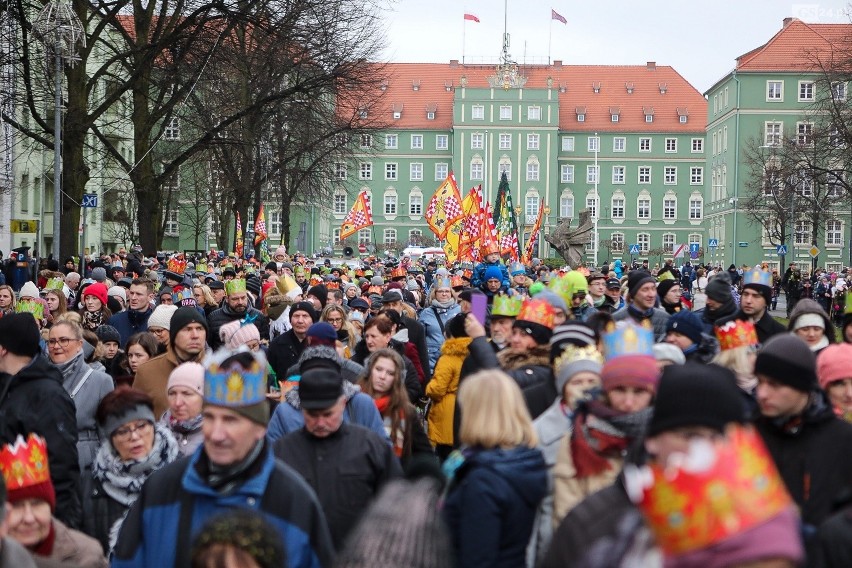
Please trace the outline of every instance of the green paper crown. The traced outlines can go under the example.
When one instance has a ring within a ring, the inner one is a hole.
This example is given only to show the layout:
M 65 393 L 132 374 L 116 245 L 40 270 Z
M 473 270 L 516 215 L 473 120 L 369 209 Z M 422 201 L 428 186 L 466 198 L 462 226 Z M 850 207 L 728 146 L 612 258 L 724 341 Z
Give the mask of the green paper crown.
M 225 282 L 225 289 L 227 296 L 235 293 L 246 292 L 246 281 L 243 279 L 233 279 Z
M 493 301 L 492 316 L 517 317 L 520 312 L 523 301 L 523 298 L 519 295 L 510 296 L 505 294 L 499 294 L 495 296 Z
M 16 313 L 31 313 L 36 320 L 44 320 L 44 312 L 45 306 L 41 301 L 33 299 L 22 299 L 17 302 L 15 309 Z
M 62 291 L 64 287 L 64 282 L 62 278 L 56 277 L 48 280 L 44 288 L 44 291 L 49 291 L 53 290 L 58 291 Z

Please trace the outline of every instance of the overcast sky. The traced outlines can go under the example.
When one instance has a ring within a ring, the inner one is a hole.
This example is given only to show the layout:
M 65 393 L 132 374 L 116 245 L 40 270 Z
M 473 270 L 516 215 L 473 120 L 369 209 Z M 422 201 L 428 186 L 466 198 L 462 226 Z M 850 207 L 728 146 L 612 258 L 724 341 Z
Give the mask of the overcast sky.
M 542 63 L 547 61 L 549 36 L 552 30 L 550 57 L 568 64 L 644 64 L 649 61 L 672 66 L 702 93 L 733 68 L 736 57 L 764 43 L 781 29 L 783 18 L 793 16 L 810 23 L 849 23 L 846 0 L 830 0 L 791 2 L 784 0 L 712 0 L 705 2 L 686 0 L 508 0 L 508 30 L 511 36 L 510 55 L 519 62 Z M 504 22 L 504 0 L 396 0 L 387 11 L 387 49 L 383 55 L 386 61 L 407 62 L 443 62 L 462 58 L 463 28 L 466 62 L 490 61 L 501 54 Z M 567 25 L 551 19 L 551 7 L 567 19 Z M 465 11 L 480 18 L 480 23 L 462 20 Z

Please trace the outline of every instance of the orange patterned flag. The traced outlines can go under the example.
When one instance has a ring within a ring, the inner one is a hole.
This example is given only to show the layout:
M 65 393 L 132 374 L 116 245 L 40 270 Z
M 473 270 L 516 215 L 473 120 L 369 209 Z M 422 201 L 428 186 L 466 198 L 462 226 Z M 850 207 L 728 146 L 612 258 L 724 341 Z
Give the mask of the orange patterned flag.
M 373 225 L 373 222 L 369 198 L 366 191 L 362 190 L 342 224 L 341 228 L 340 241 L 354 234 L 359 230 Z
M 464 217 L 462 208 L 461 199 L 454 175 L 451 171 L 432 197 L 426 211 L 425 218 L 430 228 L 439 240 L 445 239 L 450 228 L 454 223 Z

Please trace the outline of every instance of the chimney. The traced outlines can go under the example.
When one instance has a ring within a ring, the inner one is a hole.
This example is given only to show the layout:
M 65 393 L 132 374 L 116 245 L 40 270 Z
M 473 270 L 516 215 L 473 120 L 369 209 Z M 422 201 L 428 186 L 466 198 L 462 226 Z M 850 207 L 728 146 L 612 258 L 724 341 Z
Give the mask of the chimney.
M 451 59 L 450 62 L 450 66 L 451 68 L 458 67 L 459 63 L 459 60 L 457 59 Z
M 654 61 L 648 61 L 646 65 L 647 69 L 650 70 L 655 70 L 656 68 L 656 62 Z
M 563 60 L 554 60 L 552 65 L 554 66 L 552 67 L 558 67 L 556 68 L 562 67 L 563 62 L 561 61 Z

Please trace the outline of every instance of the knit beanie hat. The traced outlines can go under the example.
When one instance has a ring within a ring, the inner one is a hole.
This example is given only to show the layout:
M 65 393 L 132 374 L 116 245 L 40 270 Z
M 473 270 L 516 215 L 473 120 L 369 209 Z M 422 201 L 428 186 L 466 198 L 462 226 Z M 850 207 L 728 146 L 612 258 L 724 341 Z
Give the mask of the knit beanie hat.
M 107 276 L 106 270 L 104 267 L 98 266 L 93 269 L 91 273 L 91 277 L 97 282 L 102 283 L 106 280 Z
M 33 315 L 29 313 L 11 313 L 0 318 L 0 345 L 14 355 L 32 357 L 40 352 L 40 342 L 41 338 L 38 326 Z
M 649 425 L 648 436 L 652 436 L 681 427 L 694 426 L 705 426 L 721 433 L 730 422 L 746 422 L 748 414 L 746 399 L 737 385 L 733 372 L 724 367 L 687 362 L 682 365 L 671 365 L 664 368 L 659 384 L 654 404 L 654 413 Z
M 817 375 L 819 384 L 822 389 L 827 390 L 830 384 L 835 381 L 846 379 L 852 377 L 852 367 L 849 366 L 852 361 L 852 344 L 846 343 L 830 344 L 821 351 L 817 360 Z
M 806 343 L 796 336 L 784 333 L 773 336 L 765 343 L 758 353 L 755 364 L 755 374 L 767 376 L 780 383 L 800 391 L 809 392 L 817 386 L 816 363 L 815 356 Z
M 309 328 L 306 334 L 309 345 L 326 345 L 332 347 L 336 346 L 337 338 L 337 333 L 334 327 L 327 322 L 314 322 Z
M 658 297 L 662 300 L 671 289 L 672 288 L 679 285 L 679 281 L 672 279 L 666 279 L 657 284 L 657 291 Z
M 498 266 L 489 266 L 485 271 L 483 278 L 483 284 L 488 282 L 488 280 L 495 279 L 502 282 L 502 272 Z
M 656 284 L 656 280 L 650 273 L 643 270 L 633 270 L 628 276 L 628 292 L 632 298 L 636 295 L 641 287 L 650 282 Z
M 170 328 L 172 316 L 178 309 L 178 307 L 174 305 L 157 305 L 154 309 L 148 319 L 147 324 L 149 328 L 154 327 L 169 330 Z
M 246 287 L 247 291 L 252 293 L 256 297 L 260 297 L 261 294 L 262 284 L 259 278 L 256 275 L 252 274 L 247 276 L 246 281 Z
M 668 343 L 657 343 L 652 346 L 654 356 L 657 361 L 668 361 L 674 364 L 681 365 L 686 362 L 685 356 L 682 350 L 675 345 Z
M 98 338 L 101 343 L 113 342 L 121 344 L 120 334 L 116 328 L 110 325 L 103 324 L 96 328 L 95 332 Z
M 103 305 L 107 305 L 108 297 L 107 288 L 102 282 L 95 282 L 86 287 L 82 294 L 82 298 L 84 299 L 88 296 L 95 296 Z
M 175 338 L 178 332 L 191 323 L 198 323 L 202 325 L 206 333 L 210 333 L 207 321 L 201 311 L 194 307 L 180 307 L 172 315 L 169 329 L 171 344 L 175 344 Z M 149 324 L 150 326 L 150 317 Z
M 563 311 L 566 315 L 569 313 L 568 306 L 562 296 L 549 289 L 545 288 L 535 295 L 536 299 L 540 299 L 544 300 L 554 307 L 555 309 Z
M 196 362 L 186 362 L 177 366 L 169 375 L 167 385 L 167 393 L 172 387 L 179 386 L 185 387 L 202 396 L 204 392 L 204 366 Z
M 114 285 L 107 290 L 108 297 L 119 297 L 125 302 L 127 301 L 125 288 L 118 285 Z
M 684 309 L 674 314 L 668 319 L 666 327 L 666 333 L 675 332 L 683 335 L 689 338 L 692 343 L 696 344 L 700 344 L 702 340 L 702 336 L 703 326 L 700 318 L 692 312 Z
M 309 314 L 313 322 L 315 322 L 319 319 L 319 315 L 311 302 L 306 301 L 302 301 L 294 304 L 290 307 L 290 311 L 289 316 L 291 320 L 295 313 L 299 311 L 303 311 Z
M 618 387 L 634 387 L 649 390 L 653 393 L 656 389 L 660 374 L 655 357 L 648 354 L 626 354 L 609 359 L 604 364 L 601 370 L 602 387 L 605 393 Z
M 724 304 L 732 300 L 731 283 L 729 276 L 723 272 L 710 279 L 705 288 L 705 292 L 710 299 Z
M 36 285 L 32 281 L 28 281 L 23 284 L 18 294 L 18 299 L 27 298 L 39 298 L 40 296 L 39 291 Z
M 320 284 L 312 287 L 308 290 L 305 297 L 312 296 L 316 297 L 320 302 L 320 303 L 323 308 L 326 306 L 328 299 L 328 290 L 325 285 Z
M 219 331 L 219 336 L 222 344 L 231 349 L 235 349 L 252 341 L 260 341 L 260 334 L 258 328 L 252 323 L 244 324 L 239 320 L 234 320 L 222 326 Z

